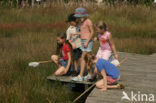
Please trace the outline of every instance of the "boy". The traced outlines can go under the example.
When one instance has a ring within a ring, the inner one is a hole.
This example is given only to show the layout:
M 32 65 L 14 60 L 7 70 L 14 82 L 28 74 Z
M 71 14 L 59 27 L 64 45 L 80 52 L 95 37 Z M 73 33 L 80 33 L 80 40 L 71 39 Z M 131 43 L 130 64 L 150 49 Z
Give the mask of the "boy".
M 82 52 L 80 48 L 81 46 L 81 42 L 80 35 L 73 35 L 71 34 L 75 34 L 79 32 L 79 28 L 77 26 L 76 17 L 75 19 L 74 14 L 70 14 L 68 17 L 67 23 L 68 21 L 70 25 L 66 32 L 67 37 L 66 40 L 68 40 L 72 47 L 73 51 L 73 60 L 75 71 L 78 72 L 78 61 L 81 56 Z

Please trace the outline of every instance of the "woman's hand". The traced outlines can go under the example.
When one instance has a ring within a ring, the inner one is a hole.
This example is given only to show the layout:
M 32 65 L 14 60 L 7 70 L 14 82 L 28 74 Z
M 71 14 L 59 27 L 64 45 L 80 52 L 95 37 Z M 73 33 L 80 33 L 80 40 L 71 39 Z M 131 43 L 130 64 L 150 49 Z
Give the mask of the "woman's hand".
M 114 55 L 114 56 L 117 60 L 119 58 L 117 54 Z
M 65 68 L 64 73 L 65 74 L 67 74 L 68 70 L 69 69 Z
M 97 37 L 94 37 L 93 41 L 95 41 L 93 42 L 97 41 Z
M 88 46 L 88 42 L 85 42 L 84 44 L 84 48 L 86 48 Z

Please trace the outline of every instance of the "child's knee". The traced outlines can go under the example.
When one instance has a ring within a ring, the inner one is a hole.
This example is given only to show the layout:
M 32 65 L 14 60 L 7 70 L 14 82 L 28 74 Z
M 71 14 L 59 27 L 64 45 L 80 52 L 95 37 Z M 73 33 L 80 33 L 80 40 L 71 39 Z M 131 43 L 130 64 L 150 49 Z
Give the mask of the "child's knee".
M 65 74 L 65 69 L 66 68 L 62 67 L 60 68 L 54 73 L 56 76 L 60 76 Z
M 97 88 L 101 88 L 104 84 L 103 85 L 103 80 L 100 80 L 96 82 L 96 86 Z

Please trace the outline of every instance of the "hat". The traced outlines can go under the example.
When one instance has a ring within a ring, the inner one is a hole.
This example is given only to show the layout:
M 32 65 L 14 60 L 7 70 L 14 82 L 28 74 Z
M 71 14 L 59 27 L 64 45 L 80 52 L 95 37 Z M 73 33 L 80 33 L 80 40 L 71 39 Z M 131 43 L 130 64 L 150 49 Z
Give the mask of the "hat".
M 79 9 L 78 7 L 75 11 L 75 15 L 73 16 L 78 17 L 87 17 L 89 15 L 86 13 L 86 9 L 81 7 Z
M 76 21 L 76 16 L 75 18 L 74 13 L 73 13 L 69 15 L 67 21 L 67 22 Z

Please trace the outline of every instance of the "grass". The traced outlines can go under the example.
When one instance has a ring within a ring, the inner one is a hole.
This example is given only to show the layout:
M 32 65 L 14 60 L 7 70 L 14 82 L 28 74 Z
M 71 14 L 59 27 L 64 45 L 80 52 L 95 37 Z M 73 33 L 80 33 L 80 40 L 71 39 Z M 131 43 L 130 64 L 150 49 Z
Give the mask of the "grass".
M 0 103 L 58 103 L 68 103 L 75 98 L 74 94 L 68 90 L 58 82 L 52 84 L 51 82 L 47 81 L 46 77 L 53 73 L 57 67 L 53 63 L 41 64 L 39 67 L 35 68 L 28 67 L 28 63 L 32 61 L 49 60 L 51 55 L 55 53 L 56 41 L 56 33 L 67 29 L 67 23 L 65 22 L 68 14 L 74 12 L 74 9 L 80 5 L 74 3 L 73 6 L 69 6 L 62 4 L 60 5 L 56 4 L 52 4 L 46 8 L 27 8 L 19 9 L 15 8 L 9 9 L 0 7 L 0 15 L 0 65 L 0 99 Z M 84 6 L 86 7 L 93 22 L 95 23 L 100 20 L 104 20 L 108 25 L 109 29 L 112 33 L 116 47 L 118 51 L 145 54 L 151 54 L 156 52 L 156 19 L 155 21 L 156 15 L 155 8 L 153 7 L 150 8 L 142 5 L 132 6 L 134 5 L 125 5 L 117 7 L 112 7 L 107 5 L 99 6 L 93 5 L 88 6 Z M 95 54 L 98 48 L 98 43 L 94 44 L 93 51 Z
M 72 93 L 65 89 L 66 88 L 59 83 L 51 84 L 51 82 L 47 81 L 46 77 L 54 72 L 56 68 L 56 66 L 51 63 L 45 64 L 40 65 L 39 67 L 35 68 L 28 67 L 28 63 L 31 61 L 48 60 L 50 59 L 50 54 L 54 53 L 52 41 L 56 38 L 50 38 L 45 39 L 44 37 L 42 38 L 43 34 L 33 33 L 29 33 L 31 34 L 24 34 L 28 36 L 26 36 L 22 35 L 17 37 L 5 38 L 1 38 L 1 47 L 4 46 L 1 49 L 1 54 L 3 51 L 3 55 L 1 55 L 1 59 L 0 63 L 1 67 L 0 72 L 1 73 L 0 78 L 0 92 L 1 90 L 0 97 L 0 102 L 5 103 L 34 103 L 38 102 L 42 103 L 46 103 L 50 101 L 53 103 L 68 101 L 71 99 L 67 96 Z M 45 45 L 49 44 L 49 48 L 48 49 Z M 50 34 L 44 34 L 45 36 Z M 59 94 L 59 98 L 57 98 L 58 96 Z

